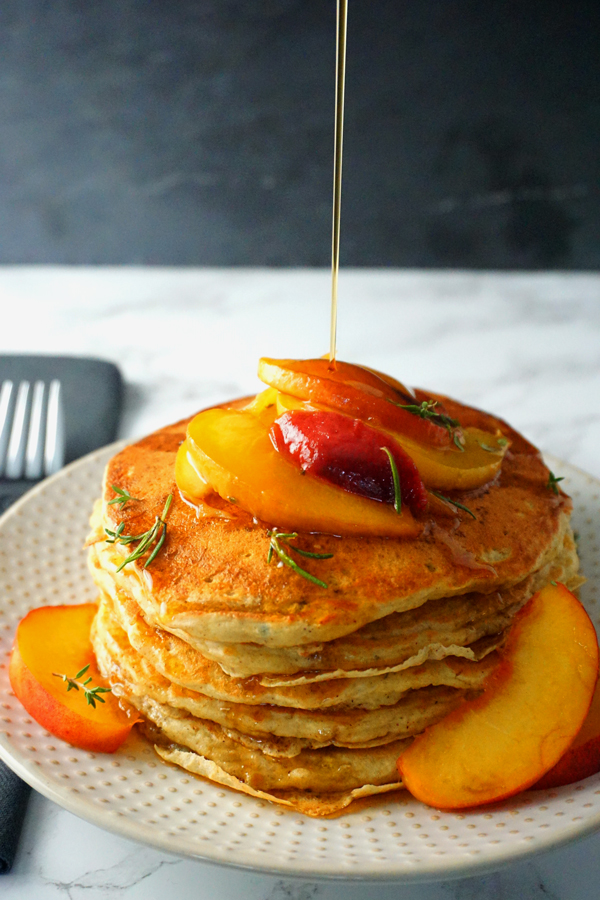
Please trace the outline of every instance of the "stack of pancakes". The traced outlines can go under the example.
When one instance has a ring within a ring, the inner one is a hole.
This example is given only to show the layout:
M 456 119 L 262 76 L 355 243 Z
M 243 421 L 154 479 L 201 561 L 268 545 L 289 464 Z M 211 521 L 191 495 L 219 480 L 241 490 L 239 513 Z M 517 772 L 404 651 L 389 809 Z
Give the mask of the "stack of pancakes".
M 433 504 L 421 537 L 409 540 L 305 534 L 292 541 L 304 550 L 332 554 L 331 559 L 303 561 L 303 565 L 327 584 L 325 589 L 268 557 L 268 527 L 225 500 L 194 508 L 181 497 L 174 482 L 175 456 L 187 423 L 170 426 L 121 451 L 107 466 L 103 499 L 95 506 L 90 541 L 90 568 L 101 595 L 92 635 L 99 666 L 117 694 L 138 710 L 160 757 L 218 783 L 316 815 L 334 814 L 357 798 L 400 788 L 395 760 L 413 737 L 480 690 L 494 665 L 513 616 L 536 590 L 556 579 L 575 589 L 579 583 L 577 554 L 569 524 L 571 501 L 548 486 L 548 471 L 535 449 L 503 422 L 446 400 L 450 414 L 467 426 L 502 430 L 512 442 L 497 480 L 469 494 L 452 495 L 476 516 L 438 500 Z M 138 536 L 151 527 L 172 492 L 165 544 L 147 569 L 143 558 L 116 571 L 133 547 L 106 541 L 106 529 Z M 109 503 L 115 496 L 113 484 L 135 498 L 122 505 Z

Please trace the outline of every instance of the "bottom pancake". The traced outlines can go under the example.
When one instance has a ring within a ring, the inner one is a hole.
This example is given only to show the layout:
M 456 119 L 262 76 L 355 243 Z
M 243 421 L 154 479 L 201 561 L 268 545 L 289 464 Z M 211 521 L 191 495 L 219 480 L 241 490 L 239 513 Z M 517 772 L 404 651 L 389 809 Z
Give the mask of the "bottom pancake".
M 403 787 L 401 782 L 378 785 L 367 784 L 350 791 L 332 792 L 316 794 L 308 791 L 279 791 L 265 792 L 253 788 L 231 775 L 210 760 L 183 748 L 155 746 L 156 753 L 166 762 L 172 763 L 192 773 L 206 778 L 211 781 L 260 799 L 266 800 L 288 807 L 311 817 L 324 817 L 337 815 L 348 808 L 354 801 L 397 790 Z

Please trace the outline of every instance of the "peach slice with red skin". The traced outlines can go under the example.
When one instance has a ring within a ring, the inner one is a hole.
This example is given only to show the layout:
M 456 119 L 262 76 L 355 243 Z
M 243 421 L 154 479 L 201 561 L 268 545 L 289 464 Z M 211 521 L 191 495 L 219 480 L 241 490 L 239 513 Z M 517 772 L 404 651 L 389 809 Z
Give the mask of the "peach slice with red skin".
M 493 434 L 473 426 L 462 430 L 463 440 L 463 451 L 426 447 L 413 441 L 399 433 L 377 428 L 381 441 L 394 440 L 414 462 L 426 487 L 441 490 L 470 490 L 487 483 L 495 477 L 501 467 L 504 455 L 510 443 L 498 429 Z M 301 410 L 307 412 L 326 411 L 324 406 L 318 407 L 270 388 L 258 395 L 246 408 L 255 414 L 259 414 L 274 403 L 280 416 L 289 411 Z
M 390 504 L 395 504 L 395 480 L 389 453 L 393 458 L 399 484 L 401 503 L 406 503 L 413 514 L 423 512 L 427 505 L 427 493 L 415 464 L 396 441 L 356 419 L 334 412 L 296 410 L 288 412 L 276 419 L 268 433 L 276 449 L 304 472 L 339 486 L 353 493 Z
M 573 783 L 588 777 L 600 771 L 600 682 L 598 682 L 588 714 L 582 726 L 573 743 L 553 768 L 548 771 L 533 787 L 537 789 L 545 789 L 554 788 Z
M 378 372 L 338 361 L 335 369 L 329 369 L 328 360 L 274 360 L 262 359 L 259 364 L 259 377 L 273 386 L 258 396 L 248 408 L 258 412 L 267 403 L 276 402 L 279 413 L 296 408 L 308 410 L 333 410 L 361 421 L 392 437 L 413 460 L 426 487 L 439 490 L 471 490 L 490 482 L 497 474 L 510 443 L 498 429 L 490 432 L 477 428 L 459 428 L 445 427 L 415 413 L 427 399 L 421 391 L 416 399 L 398 382 Z M 442 401 L 436 399 L 435 413 L 446 413 Z M 398 404 L 412 407 L 413 412 L 400 408 Z M 274 388 L 279 388 L 279 392 L 273 395 Z M 453 441 L 456 434 L 458 445 Z
M 324 359 L 294 360 L 278 360 L 263 357 L 259 362 L 258 376 L 262 381 L 284 393 L 314 404 L 323 406 L 361 420 L 367 424 L 403 434 L 418 443 L 438 447 L 450 447 L 453 442 L 452 436 L 447 428 L 430 420 L 416 415 L 401 407 L 415 404 L 414 398 L 404 386 L 373 371 L 360 366 L 339 361 L 332 363 Z
M 65 674 L 72 678 L 85 666 L 89 664 L 89 669 L 79 681 L 92 677 L 89 687 L 107 686 L 97 668 L 90 640 L 90 628 L 97 608 L 94 603 L 72 606 L 41 607 L 30 611 L 19 624 L 10 660 L 9 675 L 13 691 L 29 714 L 50 733 L 75 746 L 93 752 L 112 753 L 124 742 L 136 720 L 120 707 L 117 698 L 111 693 L 102 693 L 103 703 L 97 701 L 95 708 L 88 704 L 81 689 L 67 691 L 67 684 L 52 673 Z
M 431 806 L 443 809 L 473 807 L 501 800 L 532 786 L 557 763 L 574 740 L 588 713 L 598 677 L 598 644 L 594 627 L 580 602 L 562 585 L 551 584 L 533 596 L 517 615 L 503 651 L 502 660 L 488 680 L 481 696 L 463 705 L 419 736 L 398 760 L 398 770 L 407 789 L 418 799 Z
M 371 534 L 393 537 L 414 537 L 421 533 L 423 525 L 415 519 L 406 507 L 399 515 L 391 505 L 367 499 L 317 479 L 304 476 L 301 470 L 276 450 L 268 435 L 276 415 L 275 406 L 256 415 L 246 410 L 215 408 L 200 412 L 188 425 L 186 441 L 179 448 L 176 465 L 176 482 L 183 493 L 190 501 L 207 499 L 207 490 L 211 489 L 224 499 L 234 498 L 236 504 L 263 522 L 293 531 L 316 532 L 338 534 Z

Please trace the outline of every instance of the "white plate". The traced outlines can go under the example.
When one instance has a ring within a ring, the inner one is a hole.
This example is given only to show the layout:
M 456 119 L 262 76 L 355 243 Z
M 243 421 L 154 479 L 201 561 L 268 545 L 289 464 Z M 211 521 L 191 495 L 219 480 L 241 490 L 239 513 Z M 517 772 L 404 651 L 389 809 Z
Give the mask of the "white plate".
M 319 877 L 415 880 L 436 880 L 491 868 L 582 836 L 600 827 L 600 774 L 563 789 L 527 793 L 476 813 L 441 813 L 426 807 L 405 794 L 383 796 L 376 804 L 331 820 L 312 820 L 203 781 L 162 763 L 143 739 L 133 736 L 114 756 L 83 752 L 53 737 L 32 721 L 11 692 L 8 677 L 8 658 L 17 621 L 30 609 L 41 605 L 90 602 L 96 598 L 82 547 L 93 499 L 99 494 L 103 465 L 116 449 L 113 445 L 71 465 L 29 493 L 0 519 L 0 676 L 0 756 L 33 787 L 68 810 L 110 831 L 173 853 L 270 872 Z M 579 533 L 583 570 L 589 579 L 581 594 L 597 628 L 600 623 L 599 588 L 600 482 L 552 458 L 550 465 L 557 474 L 566 476 L 564 485 L 575 501 L 575 528 Z

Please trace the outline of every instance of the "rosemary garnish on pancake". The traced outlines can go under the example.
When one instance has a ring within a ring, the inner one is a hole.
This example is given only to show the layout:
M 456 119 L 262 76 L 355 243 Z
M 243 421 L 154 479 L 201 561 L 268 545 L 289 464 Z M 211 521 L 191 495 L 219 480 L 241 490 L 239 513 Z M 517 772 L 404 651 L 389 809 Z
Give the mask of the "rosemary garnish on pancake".
M 553 472 L 549 470 L 549 476 L 548 481 L 546 487 L 558 496 L 559 492 L 558 483 L 564 480 L 564 477 L 556 477 Z
M 473 519 L 477 518 L 473 512 L 469 508 L 457 501 L 447 497 L 435 491 L 431 491 L 431 495 L 432 494 L 439 499 L 451 505 L 468 513 Z
M 394 488 L 394 509 L 399 515 L 401 512 L 401 494 L 399 474 L 395 460 L 389 448 L 385 447 L 380 448 L 388 457 L 392 473 Z
M 74 689 L 78 692 L 80 688 L 83 690 L 87 703 L 94 708 L 96 707 L 96 702 L 105 703 L 105 701 L 99 694 L 111 692 L 111 688 L 98 686 L 91 688 L 86 687 L 92 680 L 91 675 L 83 682 L 77 681 L 89 670 L 90 664 L 88 663 L 72 678 L 64 674 L 56 673 L 52 673 L 53 676 L 61 678 L 67 685 L 67 692 Z
M 138 547 L 119 565 L 116 571 L 118 573 L 128 564 L 142 557 L 147 550 L 154 545 L 149 557 L 145 562 L 143 568 L 147 568 L 155 559 L 165 540 L 167 527 L 166 518 L 174 495 L 169 493 L 161 516 L 156 516 L 153 526 L 147 531 L 139 535 L 129 535 L 123 534 L 125 523 L 121 522 L 116 530 L 105 529 L 107 536 L 106 543 L 120 543 L 126 545 L 139 541 Z
M 289 566 L 298 574 L 310 581 L 324 588 L 329 587 L 326 583 L 311 574 L 297 564 L 289 554 L 287 550 L 295 552 L 305 557 L 315 559 L 328 559 L 333 557 L 332 553 L 321 554 L 304 550 L 295 546 L 291 547 L 288 542 L 297 538 L 299 533 L 289 533 L 279 532 L 276 528 L 266 532 L 270 539 L 269 549 L 266 563 L 270 563 L 273 557 L 273 553 L 277 554 L 282 563 Z
M 399 408 L 404 409 L 410 413 L 447 429 L 452 438 L 453 442 L 460 451 L 464 452 L 459 431 L 460 427 L 459 421 L 439 412 L 436 412 L 436 407 L 440 404 L 434 400 L 424 401 L 420 404 L 400 404 L 388 398 L 388 401 Z
M 112 500 L 108 501 L 108 505 L 119 504 L 119 510 L 122 510 L 128 501 L 138 501 L 139 499 L 132 496 L 127 489 L 122 489 L 115 485 L 111 485 L 111 487 L 117 496 L 115 496 Z

